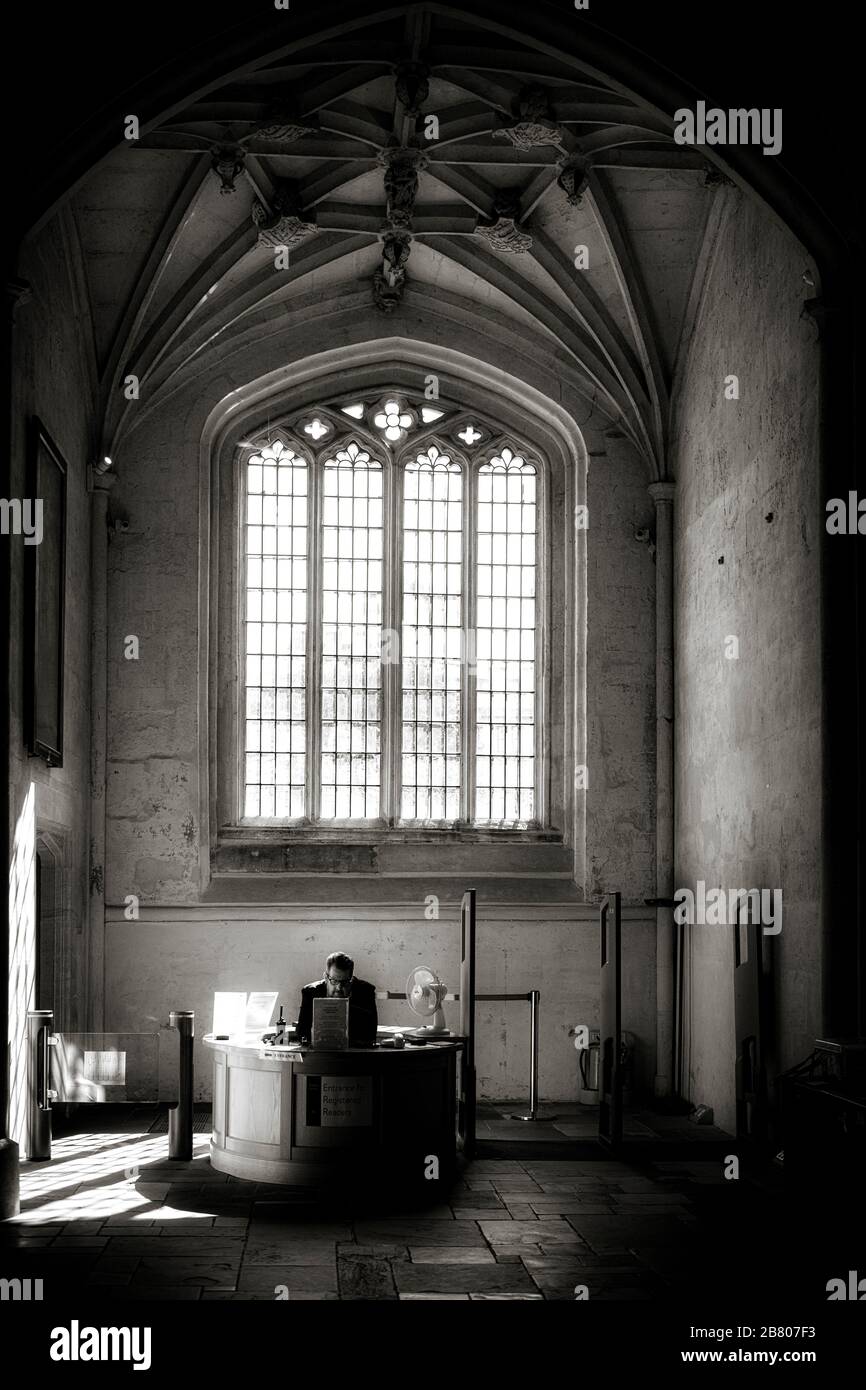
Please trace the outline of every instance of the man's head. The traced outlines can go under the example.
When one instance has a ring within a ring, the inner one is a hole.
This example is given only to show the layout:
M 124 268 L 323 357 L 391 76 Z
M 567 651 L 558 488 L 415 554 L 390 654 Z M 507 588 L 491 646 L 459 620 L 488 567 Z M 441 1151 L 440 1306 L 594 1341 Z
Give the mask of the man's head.
M 336 952 L 327 957 L 324 976 L 327 986 L 327 993 L 329 997 L 347 997 L 350 992 L 354 967 L 354 962 L 347 954 L 340 952 Z

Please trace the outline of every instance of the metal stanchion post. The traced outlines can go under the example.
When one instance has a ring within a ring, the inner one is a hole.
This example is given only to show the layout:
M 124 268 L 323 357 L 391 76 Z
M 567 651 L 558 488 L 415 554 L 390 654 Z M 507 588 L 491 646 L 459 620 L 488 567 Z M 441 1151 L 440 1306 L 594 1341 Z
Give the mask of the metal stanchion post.
M 51 1160 L 52 1131 L 51 1122 L 50 1058 L 51 1035 L 54 1015 L 52 1010 L 36 1010 L 27 1012 L 28 1116 L 29 1120 L 28 1159 L 38 1161 Z
M 169 1020 L 170 1026 L 177 1029 L 179 1034 L 179 1071 L 178 1102 L 168 1109 L 169 1158 L 173 1160 L 190 1161 L 193 1155 L 193 1104 L 194 1082 L 193 1052 L 194 1042 L 194 1011 L 171 1011 Z
M 538 1084 L 540 991 L 535 989 L 529 992 L 530 1012 L 530 1114 L 513 1114 L 510 1118 L 530 1122 L 550 1122 L 558 1118 L 555 1114 L 542 1117 L 538 1115 Z

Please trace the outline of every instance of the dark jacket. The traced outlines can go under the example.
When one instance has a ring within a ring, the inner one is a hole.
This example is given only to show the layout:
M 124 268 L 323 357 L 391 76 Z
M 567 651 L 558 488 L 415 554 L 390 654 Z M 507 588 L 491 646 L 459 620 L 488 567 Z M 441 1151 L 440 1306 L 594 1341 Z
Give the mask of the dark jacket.
M 374 985 L 358 978 L 353 978 L 349 995 L 349 1042 L 357 1045 L 375 1042 L 378 1019 Z M 312 1033 L 313 1011 L 313 999 L 327 997 L 327 985 L 323 979 L 303 987 L 301 1004 L 296 1027 L 296 1037 L 302 1041 L 310 1041 Z

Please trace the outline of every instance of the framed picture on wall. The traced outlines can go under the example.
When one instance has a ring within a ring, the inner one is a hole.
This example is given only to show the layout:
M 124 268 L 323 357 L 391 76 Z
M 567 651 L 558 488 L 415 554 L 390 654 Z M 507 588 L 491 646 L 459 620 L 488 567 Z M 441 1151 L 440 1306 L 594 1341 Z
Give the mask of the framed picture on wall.
M 25 553 L 26 602 L 25 607 L 25 734 L 30 754 L 44 759 L 51 766 L 63 765 L 64 660 L 66 528 L 66 493 L 67 471 L 65 460 L 38 418 L 32 416 L 28 432 L 27 491 L 37 523 L 33 538 L 26 538 Z

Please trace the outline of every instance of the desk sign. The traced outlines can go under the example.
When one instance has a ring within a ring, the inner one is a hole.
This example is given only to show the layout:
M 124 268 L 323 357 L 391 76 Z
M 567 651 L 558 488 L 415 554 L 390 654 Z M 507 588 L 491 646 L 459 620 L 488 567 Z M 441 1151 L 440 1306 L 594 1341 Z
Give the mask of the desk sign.
M 349 1127 L 370 1126 L 372 1122 L 372 1078 L 368 1076 L 313 1076 L 306 1077 L 306 1126 L 337 1127 Z
M 348 1029 L 349 999 L 318 997 L 313 999 L 312 1042 L 313 1049 L 337 1049 L 342 1050 L 348 1048 Z

